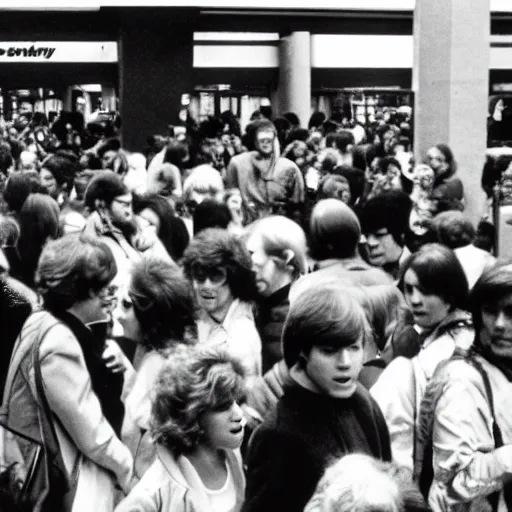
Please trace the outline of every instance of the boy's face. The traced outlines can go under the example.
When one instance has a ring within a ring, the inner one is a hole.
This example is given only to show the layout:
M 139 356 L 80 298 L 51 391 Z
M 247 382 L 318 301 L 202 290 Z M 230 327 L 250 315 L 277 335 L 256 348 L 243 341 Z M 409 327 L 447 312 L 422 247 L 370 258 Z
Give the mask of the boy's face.
M 320 392 L 326 395 L 336 398 L 349 398 L 356 390 L 358 377 L 363 365 L 364 358 L 363 337 L 361 336 L 355 343 L 346 347 L 337 348 L 329 346 L 313 345 L 306 359 L 305 371 L 310 380 L 314 383 Z
M 369 263 L 373 266 L 380 267 L 389 263 L 394 263 L 399 259 L 403 249 L 395 240 L 393 236 L 389 232 L 387 228 L 384 227 L 374 232 L 369 233 L 365 233 Z

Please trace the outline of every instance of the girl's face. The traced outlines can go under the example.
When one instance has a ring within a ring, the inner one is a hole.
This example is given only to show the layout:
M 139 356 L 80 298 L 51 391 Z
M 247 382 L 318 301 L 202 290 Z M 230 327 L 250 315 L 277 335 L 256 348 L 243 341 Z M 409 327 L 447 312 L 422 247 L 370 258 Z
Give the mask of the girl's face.
M 119 322 L 123 329 L 123 335 L 132 341 L 137 343 L 141 343 L 143 339 L 140 323 L 136 317 L 132 300 L 128 292 L 128 287 L 123 292 L 115 313 L 116 318 Z
M 152 231 L 156 234 L 158 234 L 160 227 L 160 219 L 156 213 L 150 208 L 146 208 L 137 215 L 144 230 L 144 228 Z
M 436 147 L 431 147 L 428 151 L 426 156 L 428 165 L 433 169 L 436 175 L 438 175 L 443 172 L 447 170 L 449 166 L 443 153 Z
M 404 291 L 406 300 L 413 314 L 415 324 L 423 328 L 432 329 L 436 327 L 447 315 L 451 311 L 451 306 L 442 297 L 426 292 L 413 269 L 408 269 L 404 276 Z
M 204 414 L 199 422 L 204 433 L 203 438 L 203 443 L 212 448 L 232 450 L 239 448 L 243 440 L 245 422 L 242 410 L 237 402 L 232 402 L 227 408 L 220 410 L 210 411 Z

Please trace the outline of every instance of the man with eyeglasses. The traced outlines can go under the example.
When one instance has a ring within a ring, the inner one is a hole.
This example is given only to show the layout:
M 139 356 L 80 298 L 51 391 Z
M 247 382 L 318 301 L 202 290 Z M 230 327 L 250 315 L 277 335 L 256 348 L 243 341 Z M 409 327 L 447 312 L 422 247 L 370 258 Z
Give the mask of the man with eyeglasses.
M 170 258 L 156 236 L 152 236 L 149 232 L 143 232 L 136 222 L 133 211 L 132 202 L 132 195 L 120 176 L 112 171 L 99 171 L 95 177 L 91 180 L 87 187 L 84 198 L 85 206 L 91 213 L 87 219 L 85 231 L 99 237 L 108 244 L 114 255 L 118 269 L 118 277 L 121 281 L 126 278 L 133 264 L 139 261 L 142 253 L 149 249 L 157 251 L 160 256 Z
M 274 214 L 284 215 L 300 222 L 305 198 L 305 190 L 303 177 L 297 165 L 286 158 L 280 156 L 279 146 L 276 129 L 273 123 L 265 118 L 253 122 L 247 131 L 254 134 L 254 150 L 234 156 L 229 163 L 226 176 L 226 188 L 238 188 L 241 194 L 247 221 L 251 222 L 259 218 Z

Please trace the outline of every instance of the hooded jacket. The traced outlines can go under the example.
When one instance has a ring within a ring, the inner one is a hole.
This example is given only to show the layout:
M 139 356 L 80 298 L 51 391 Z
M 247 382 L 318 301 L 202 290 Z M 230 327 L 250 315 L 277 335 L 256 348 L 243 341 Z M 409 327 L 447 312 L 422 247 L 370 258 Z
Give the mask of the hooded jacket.
M 130 493 L 116 508 L 114 512 L 211 512 L 211 507 L 207 496 L 200 481 L 195 473 L 191 471 L 183 456 L 173 457 L 171 453 L 159 444 L 157 448 L 158 457 L 139 482 Z M 238 512 L 241 508 L 244 499 L 245 479 L 242 468 L 242 461 L 238 451 L 226 451 L 226 462 L 231 473 L 237 494 L 236 504 L 232 512 Z

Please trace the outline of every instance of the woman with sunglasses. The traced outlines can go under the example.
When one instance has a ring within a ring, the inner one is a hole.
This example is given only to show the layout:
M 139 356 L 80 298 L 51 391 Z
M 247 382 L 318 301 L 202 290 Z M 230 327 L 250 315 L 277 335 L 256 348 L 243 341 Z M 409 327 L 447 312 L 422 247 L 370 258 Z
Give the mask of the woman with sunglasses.
M 252 303 L 257 297 L 257 289 L 250 256 L 241 240 L 226 230 L 213 228 L 202 231 L 192 240 L 184 254 L 183 262 L 185 274 L 192 283 L 199 312 L 197 321 L 199 342 L 225 347 L 229 354 L 241 360 L 249 377 L 261 375 L 261 340 L 255 325 Z
M 194 344 L 196 339 L 193 295 L 189 282 L 175 265 L 154 257 L 144 256 L 133 268 L 128 286 L 123 290 L 115 315 L 123 328 L 125 337 L 137 344 L 133 368 L 129 362 L 125 361 L 125 383 L 123 394 L 125 413 L 122 429 L 122 440 L 130 449 L 135 460 L 135 469 L 137 476 L 141 477 L 157 455 L 153 445 L 145 434 L 149 427 L 151 403 L 150 396 L 158 373 L 166 359 L 178 344 Z

